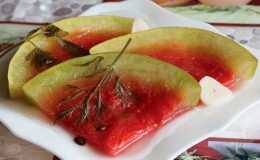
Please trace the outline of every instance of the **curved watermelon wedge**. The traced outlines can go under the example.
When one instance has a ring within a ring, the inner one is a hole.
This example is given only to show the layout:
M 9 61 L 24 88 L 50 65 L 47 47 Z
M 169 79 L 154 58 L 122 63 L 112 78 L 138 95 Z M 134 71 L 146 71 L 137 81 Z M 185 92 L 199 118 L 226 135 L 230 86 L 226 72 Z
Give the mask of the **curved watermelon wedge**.
M 143 54 L 165 61 L 180 67 L 189 73 L 199 81 L 202 77 L 208 76 L 212 77 L 227 87 L 232 88 L 240 80 L 249 79 L 253 76 L 259 61 L 247 50 L 240 45 L 226 37 L 220 35 L 209 31 L 193 28 L 171 27 L 167 28 L 159 28 L 131 34 L 112 39 L 97 45 L 90 49 L 90 53 L 93 54 L 104 52 L 108 52 L 119 51 L 121 46 L 123 46 L 127 39 L 132 38 L 131 44 L 127 49 L 128 52 Z
M 132 29 L 133 19 L 113 16 L 89 16 L 87 17 L 77 17 L 65 19 L 46 26 L 41 27 L 38 31 L 30 35 L 30 40 L 22 44 L 12 59 L 10 63 L 8 74 L 10 96 L 14 99 L 19 99 L 24 97 L 21 89 L 24 84 L 30 79 L 36 75 L 44 70 L 49 68 L 56 64 L 75 57 L 87 55 L 89 54 L 88 51 L 91 47 L 99 43 L 112 38 L 130 33 L 131 33 Z M 67 52 L 71 47 L 74 52 Z M 58 32 L 58 29 L 61 29 L 61 32 Z M 51 35 L 55 33 L 55 36 Z M 76 44 L 72 45 L 71 43 Z
M 199 101 L 201 88 L 195 79 L 187 73 L 181 69 L 165 62 L 144 55 L 132 54 L 123 54 L 119 61 L 114 66 L 112 72 L 104 72 L 111 74 L 108 76 L 103 72 L 117 57 L 118 53 L 105 53 L 76 58 L 57 65 L 43 72 L 30 80 L 23 86 L 23 90 L 28 100 L 40 107 L 52 120 L 62 125 L 75 135 L 82 137 L 89 143 L 104 151 L 110 155 L 116 155 L 130 144 L 152 131 L 158 128 L 174 117 L 177 111 L 195 107 Z M 106 77 L 102 85 L 99 84 L 105 76 Z

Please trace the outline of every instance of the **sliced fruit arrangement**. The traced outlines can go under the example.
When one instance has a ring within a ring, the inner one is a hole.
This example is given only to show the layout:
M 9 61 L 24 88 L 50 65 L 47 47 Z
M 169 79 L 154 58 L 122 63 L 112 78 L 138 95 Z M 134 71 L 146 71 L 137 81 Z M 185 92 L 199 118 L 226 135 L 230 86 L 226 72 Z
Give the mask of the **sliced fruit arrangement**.
M 99 44 L 90 49 L 90 53 L 94 54 L 102 52 L 108 52 L 119 51 L 121 46 L 130 38 L 132 38 L 132 44 L 127 48 L 127 52 L 143 54 L 165 61 L 180 67 L 189 73 L 198 81 L 204 77 L 209 76 L 215 79 L 227 87 L 230 88 L 234 87 L 239 80 L 249 79 L 254 75 L 258 62 L 258 61 L 250 52 L 240 45 L 226 37 L 220 35 L 209 31 L 193 28 L 171 27 L 167 28 L 158 28 L 118 37 Z
M 158 128 L 174 117 L 177 111 L 187 109 L 197 105 L 199 101 L 201 88 L 197 81 L 186 72 L 181 69 L 170 64 L 145 55 L 121 53 L 103 53 L 76 58 L 66 61 L 51 68 L 34 77 L 23 86 L 24 93 L 29 100 L 41 108 L 55 123 L 59 123 L 75 135 L 82 143 L 82 139 L 103 151 L 111 155 L 115 155 L 140 138 L 150 132 Z
M 139 19 L 135 20 L 128 18 L 109 16 L 91 16 L 89 17 L 80 17 L 63 20 L 43 27 L 30 33 L 11 61 L 8 74 L 10 95 L 16 99 L 25 97 L 32 103 L 36 105 L 48 115 L 54 122 L 60 124 L 71 132 L 79 139 L 87 142 L 111 155 L 116 155 L 132 143 L 152 131 L 160 127 L 170 120 L 180 111 L 193 108 L 201 101 L 205 104 L 212 105 L 223 99 L 222 92 L 232 98 L 232 93 L 229 89 L 233 88 L 239 80 L 250 79 L 254 74 L 258 61 L 250 52 L 235 42 L 223 36 L 202 29 L 174 27 L 152 29 Z M 201 88 L 207 91 L 202 93 Z
M 99 43 L 112 38 L 130 33 L 132 32 L 133 19 L 113 16 L 90 16 L 86 17 L 78 17 L 62 20 L 42 27 L 37 30 L 31 32 L 26 38 L 24 42 L 20 47 L 13 58 L 10 63 L 8 75 L 10 94 L 11 98 L 18 99 L 23 97 L 22 86 L 30 79 L 41 72 L 59 63 L 69 59 L 90 54 L 89 53 L 89 49 L 93 46 Z

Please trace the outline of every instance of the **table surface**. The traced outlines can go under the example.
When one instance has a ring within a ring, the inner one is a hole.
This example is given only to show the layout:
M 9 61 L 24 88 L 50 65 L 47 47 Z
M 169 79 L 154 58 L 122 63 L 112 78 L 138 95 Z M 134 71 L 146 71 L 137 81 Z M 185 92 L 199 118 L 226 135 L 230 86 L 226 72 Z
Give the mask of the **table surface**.
M 87 0 L 89 1 L 75 0 L 71 1 L 67 0 L 60 1 L 56 0 L 46 0 L 42 1 L 38 0 L 0 0 L 0 21 L 11 21 L 34 22 L 41 23 L 50 22 L 69 17 L 76 16 L 83 12 L 91 6 L 98 3 L 101 3 L 101 0 Z M 53 154 L 35 145 L 21 139 L 13 135 L 4 125 L 0 123 L 0 160 L 53 160 Z M 215 134 L 214 137 L 242 138 L 260 139 L 260 121 L 258 121 L 260 112 L 260 105 L 257 105 L 238 118 L 233 124 L 224 130 Z M 218 30 L 232 39 L 240 43 L 253 48 L 260 49 L 260 25 L 242 26 L 215 25 Z

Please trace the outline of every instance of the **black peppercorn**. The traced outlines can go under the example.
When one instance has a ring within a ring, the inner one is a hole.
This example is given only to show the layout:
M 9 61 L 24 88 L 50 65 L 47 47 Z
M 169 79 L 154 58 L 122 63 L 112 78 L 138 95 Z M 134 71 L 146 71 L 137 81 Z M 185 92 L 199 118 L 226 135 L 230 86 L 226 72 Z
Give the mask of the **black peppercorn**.
M 86 144 L 84 143 L 86 143 L 84 138 L 80 136 L 78 136 L 74 138 L 74 142 L 77 144 L 82 146 Z

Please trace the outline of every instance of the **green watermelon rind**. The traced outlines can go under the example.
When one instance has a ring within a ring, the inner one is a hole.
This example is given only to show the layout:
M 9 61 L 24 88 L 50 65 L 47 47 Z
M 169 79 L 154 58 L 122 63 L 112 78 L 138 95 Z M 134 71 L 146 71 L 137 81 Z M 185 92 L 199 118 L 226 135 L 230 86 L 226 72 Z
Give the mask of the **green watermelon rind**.
M 235 75 L 237 79 L 248 79 L 252 78 L 256 70 L 258 63 L 257 58 L 253 55 L 245 48 L 236 42 L 226 37 L 216 33 L 209 31 L 195 28 L 183 27 L 164 27 L 160 28 L 157 28 L 135 33 L 130 34 L 123 36 L 118 37 L 99 44 L 95 46 L 90 49 L 90 53 L 93 54 L 104 52 L 115 52 L 120 51 L 121 46 L 123 46 L 130 37 L 133 40 L 126 51 L 131 52 L 140 48 L 151 48 L 155 45 L 159 44 L 163 45 L 167 47 L 171 47 L 171 44 L 179 44 L 185 47 L 186 50 L 191 49 L 199 49 L 209 51 L 205 54 L 211 54 L 220 58 L 230 69 Z
M 89 30 L 93 31 L 97 31 L 103 29 L 111 32 L 122 31 L 126 33 L 126 34 L 131 33 L 133 21 L 133 19 L 129 18 L 113 16 L 105 16 L 99 15 L 101 16 L 97 16 L 75 17 L 66 19 L 52 23 L 56 26 L 70 33 L 77 31 L 88 32 Z M 22 86 L 30 79 L 35 76 L 37 71 L 30 64 L 30 62 L 26 61 L 26 57 L 34 48 L 33 44 L 27 43 L 23 43 L 19 48 L 14 56 L 10 62 L 8 74 L 9 88 L 10 97 L 13 99 L 23 99 L 24 97 L 22 90 Z M 55 38 L 47 38 L 43 35 L 39 35 L 31 40 L 37 47 L 45 49 L 44 47 L 57 41 Z M 33 34 L 39 34 L 39 31 Z
M 186 107 L 196 106 L 198 104 L 200 97 L 201 88 L 197 81 L 191 76 L 187 73 L 181 69 L 175 66 L 170 64 L 150 57 L 145 55 L 133 54 L 129 54 L 125 53 L 116 64 L 115 67 L 116 71 L 119 75 L 125 73 L 132 73 L 136 74 L 145 78 L 154 78 L 150 81 L 158 81 L 162 84 L 169 90 L 173 90 L 177 92 L 182 99 L 181 106 Z M 100 56 L 104 57 L 104 59 L 100 65 L 101 68 L 106 67 L 112 63 L 118 54 L 119 53 L 101 53 L 99 54 L 76 58 L 67 61 L 57 65 L 41 73 L 30 80 L 23 86 L 23 90 L 25 95 L 30 102 L 44 110 L 44 106 L 41 106 L 42 101 L 50 101 L 47 103 L 51 104 L 52 97 L 48 97 L 51 93 L 56 91 L 60 86 L 65 85 L 71 81 L 82 78 L 88 76 L 93 73 L 93 68 L 87 66 L 83 67 L 79 65 L 91 61 L 97 57 Z

